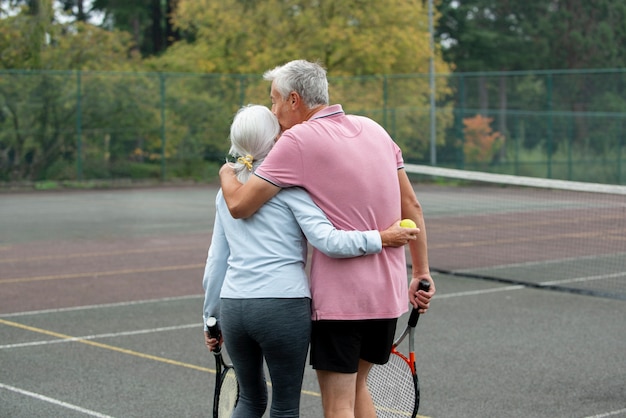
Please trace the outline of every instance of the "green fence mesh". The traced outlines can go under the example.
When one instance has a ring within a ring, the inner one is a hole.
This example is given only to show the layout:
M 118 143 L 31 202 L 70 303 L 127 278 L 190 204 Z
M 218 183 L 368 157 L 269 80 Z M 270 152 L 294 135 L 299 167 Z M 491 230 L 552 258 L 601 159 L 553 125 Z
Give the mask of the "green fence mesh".
M 342 103 L 346 112 L 367 115 L 382 124 L 402 148 L 406 161 L 413 163 L 548 178 L 618 184 L 626 183 L 626 173 L 622 166 L 626 109 L 626 69 L 607 70 L 437 74 L 435 80 L 435 132 L 431 134 L 431 119 L 429 77 L 425 74 L 351 77 L 330 77 L 331 103 Z M 233 115 L 240 106 L 250 103 L 269 104 L 269 84 L 259 75 L 240 75 L 35 71 L 0 71 L 0 182 L 53 180 L 205 178 L 208 162 L 224 161 L 229 148 L 228 131 Z

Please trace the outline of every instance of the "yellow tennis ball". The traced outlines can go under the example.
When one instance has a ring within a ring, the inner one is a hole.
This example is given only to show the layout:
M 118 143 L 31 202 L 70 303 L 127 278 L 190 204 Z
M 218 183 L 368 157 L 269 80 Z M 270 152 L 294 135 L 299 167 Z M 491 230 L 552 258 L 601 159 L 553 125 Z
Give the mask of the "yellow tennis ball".
M 400 226 L 404 228 L 417 228 L 417 227 L 416 223 L 413 220 L 409 219 L 404 219 L 400 221 Z

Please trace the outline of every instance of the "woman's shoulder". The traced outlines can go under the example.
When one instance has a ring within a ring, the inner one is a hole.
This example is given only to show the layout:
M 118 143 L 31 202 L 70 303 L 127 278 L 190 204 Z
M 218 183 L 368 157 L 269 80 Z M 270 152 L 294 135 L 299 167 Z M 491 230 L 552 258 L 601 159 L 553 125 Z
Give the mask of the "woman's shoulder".
M 298 187 L 290 187 L 288 188 L 282 188 L 278 194 L 273 198 L 280 199 L 284 202 L 290 203 L 292 202 L 313 203 L 312 199 L 308 193 L 304 188 Z

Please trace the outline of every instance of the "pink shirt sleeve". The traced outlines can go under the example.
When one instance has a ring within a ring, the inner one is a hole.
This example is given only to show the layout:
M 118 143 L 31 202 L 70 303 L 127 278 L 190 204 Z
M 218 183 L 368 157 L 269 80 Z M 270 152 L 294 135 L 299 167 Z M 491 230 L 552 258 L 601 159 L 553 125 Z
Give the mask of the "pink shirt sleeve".
M 305 171 L 297 141 L 286 132 L 281 137 L 261 165 L 255 172 L 256 175 L 282 188 L 297 186 L 303 187 L 302 175 Z

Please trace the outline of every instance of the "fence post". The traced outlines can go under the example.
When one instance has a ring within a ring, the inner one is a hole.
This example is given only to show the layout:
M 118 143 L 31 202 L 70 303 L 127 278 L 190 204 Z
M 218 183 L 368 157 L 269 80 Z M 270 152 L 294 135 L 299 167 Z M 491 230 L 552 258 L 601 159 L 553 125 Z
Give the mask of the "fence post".
M 244 75 L 240 75 L 239 78 L 239 87 L 240 97 L 239 101 L 240 103 L 240 107 L 244 106 L 246 85 L 246 78 Z
M 83 180 L 82 154 L 82 123 L 81 82 L 81 70 L 77 70 L 76 75 L 76 138 L 76 170 L 77 180 Z
M 624 132 L 624 120 L 622 119 L 620 134 L 617 143 L 618 148 L 617 157 L 617 184 L 620 185 L 622 184 L 622 152 Z
M 166 131 L 165 108 L 165 87 L 165 77 L 163 73 L 159 73 L 160 88 L 161 126 L 161 140 L 162 144 L 161 151 L 161 180 L 164 181 L 166 180 L 166 163 L 165 159 L 166 153 Z
M 567 171 L 568 173 L 567 180 L 573 180 L 573 160 L 572 162 L 573 154 L 572 150 L 573 144 L 574 128 L 573 124 L 574 124 L 573 118 L 569 117 L 570 122 L 567 126 L 569 130 L 567 133 Z
M 546 146 L 547 156 L 547 177 L 548 179 L 552 178 L 552 159 L 553 137 L 552 104 L 552 95 L 553 91 L 552 74 L 547 74 L 547 99 L 548 121 L 547 142 Z
M 456 164 L 459 169 L 465 169 L 464 148 L 465 141 L 463 127 L 463 118 L 465 114 L 465 79 L 463 74 L 458 75 L 458 76 L 458 106 L 455 106 L 455 116 L 456 134 L 459 139 L 458 143 L 455 147 L 457 150 L 457 158 Z
M 383 75 L 383 127 L 389 131 L 388 120 L 388 80 L 387 75 Z
M 519 161 L 520 147 L 520 143 L 523 143 L 525 136 L 525 122 L 522 117 L 518 122 L 518 133 L 516 138 L 514 141 L 514 175 L 520 175 L 519 170 Z
M 430 162 L 431 166 L 437 166 L 437 150 L 436 139 L 437 135 L 436 128 L 436 104 L 435 100 L 436 90 L 435 69 L 434 60 L 435 55 L 434 36 L 433 15 L 434 11 L 433 0 L 428 0 L 428 22 L 429 44 L 429 80 L 430 102 Z

